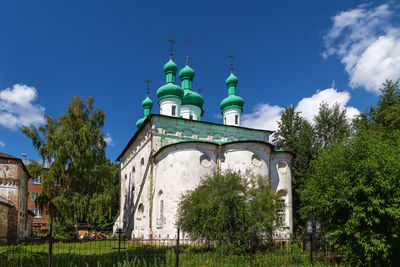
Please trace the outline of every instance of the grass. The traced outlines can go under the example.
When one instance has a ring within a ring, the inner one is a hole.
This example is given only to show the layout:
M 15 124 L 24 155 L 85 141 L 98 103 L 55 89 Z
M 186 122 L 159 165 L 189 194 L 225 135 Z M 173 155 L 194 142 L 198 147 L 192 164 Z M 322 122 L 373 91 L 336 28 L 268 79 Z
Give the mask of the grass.
M 231 255 L 223 255 L 213 248 L 189 246 L 181 246 L 179 258 L 180 266 L 190 267 L 223 266 L 250 266 L 251 261 L 254 266 L 310 266 L 309 257 L 302 254 L 301 249 L 297 246 L 293 246 L 286 248 L 259 251 L 251 258 L 251 254 Z M 97 240 L 95 241 L 55 242 L 53 246 L 53 266 L 117 266 L 118 260 L 118 240 Z M 128 242 L 121 242 L 120 267 L 121 266 L 133 267 L 140 266 L 175 266 L 175 247 L 173 243 L 163 242 L 151 245 Z M 47 266 L 48 254 L 48 243 L 35 241 L 31 243 L 27 242 L 8 246 L 0 246 L 0 266 Z M 316 256 L 315 266 L 332 266 Z

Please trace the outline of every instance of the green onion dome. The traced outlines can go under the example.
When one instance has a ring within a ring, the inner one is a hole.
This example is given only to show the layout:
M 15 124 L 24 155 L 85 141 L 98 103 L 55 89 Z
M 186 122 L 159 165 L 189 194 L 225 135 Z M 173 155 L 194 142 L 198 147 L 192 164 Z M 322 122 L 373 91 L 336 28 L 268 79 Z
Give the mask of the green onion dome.
M 231 108 L 239 108 L 242 112 L 243 110 L 244 101 L 241 97 L 234 95 L 230 95 L 221 101 L 220 105 L 221 113 L 223 113 L 226 109 Z
M 238 82 L 238 79 L 232 72 L 229 77 L 226 79 L 225 83 L 228 87 L 232 85 L 236 86 Z
M 172 60 L 171 58 L 164 66 L 164 72 L 167 73 L 176 73 L 178 71 L 178 67 Z
M 139 128 L 140 128 L 140 127 L 143 123 L 147 117 L 144 117 L 140 119 L 136 122 L 136 127 Z
M 142 105 L 143 108 L 147 108 L 151 109 L 153 106 L 153 101 L 148 97 L 147 97 L 143 100 Z
M 185 89 L 184 92 L 184 96 L 182 101 L 182 105 L 193 105 L 198 107 L 203 110 L 204 100 L 202 96 L 198 93 L 188 89 Z
M 195 73 L 193 69 L 187 65 L 185 67 L 180 70 L 179 75 L 180 80 L 187 79 L 193 80 L 195 75 Z
M 168 98 L 169 97 L 174 98 L 178 98 L 182 100 L 184 96 L 184 92 L 181 88 L 181 87 L 173 83 L 168 83 L 162 86 L 157 90 L 157 94 L 158 102 L 164 98 Z

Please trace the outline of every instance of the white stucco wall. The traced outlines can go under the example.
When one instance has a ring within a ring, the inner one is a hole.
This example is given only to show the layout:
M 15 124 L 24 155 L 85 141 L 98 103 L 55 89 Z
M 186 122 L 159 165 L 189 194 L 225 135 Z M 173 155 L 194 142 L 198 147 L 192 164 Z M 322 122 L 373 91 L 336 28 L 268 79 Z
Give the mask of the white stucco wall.
M 199 120 L 201 114 L 201 110 L 199 107 L 192 105 L 182 105 L 181 108 L 180 113 L 181 117 L 186 119 L 190 119 L 190 115 L 192 115 L 192 120 Z
M 180 99 L 176 98 L 165 98 L 161 100 L 159 104 L 160 106 L 160 114 L 163 115 L 176 117 L 180 117 L 181 101 Z M 172 106 L 174 106 L 176 107 L 176 111 L 175 115 L 172 115 Z
M 241 122 L 241 110 L 238 108 L 231 108 L 229 109 L 224 111 L 223 115 L 224 119 L 224 122 L 222 122 L 226 125 L 240 126 Z M 235 117 L 236 116 L 238 116 L 237 122 L 236 124 Z
M 160 153 L 155 160 L 154 173 L 154 194 L 153 225 L 153 236 L 157 238 L 174 238 L 176 231 L 175 223 L 176 219 L 176 214 L 181 194 L 193 189 L 199 184 L 201 178 L 211 174 L 216 167 L 216 145 L 196 143 L 181 144 L 170 146 Z M 160 201 L 163 200 L 163 219 L 160 225 Z M 160 195 L 160 190 L 163 193 Z

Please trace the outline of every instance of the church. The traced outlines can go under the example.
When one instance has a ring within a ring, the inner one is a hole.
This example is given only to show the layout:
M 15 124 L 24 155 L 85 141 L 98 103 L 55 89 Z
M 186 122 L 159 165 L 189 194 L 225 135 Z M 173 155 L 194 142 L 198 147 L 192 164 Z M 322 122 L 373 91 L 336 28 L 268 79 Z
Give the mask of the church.
M 274 132 L 241 127 L 241 117 L 245 100 L 236 94 L 238 79 L 233 73 L 233 67 L 231 62 L 231 72 L 225 82 L 227 89 L 227 97 L 221 101 L 220 107 L 223 120 L 221 124 L 203 121 L 204 107 L 204 100 L 201 94 L 192 90 L 192 85 L 196 72 L 188 65 L 188 56 L 186 56 L 186 65 L 179 71 L 180 87 L 176 82 L 178 67 L 172 59 L 172 48 L 169 61 L 163 66 L 167 82 L 157 90 L 157 99 L 160 109 L 159 114 L 152 114 L 153 101 L 149 97 L 149 90 L 147 90 L 147 97 L 143 100 L 144 116 L 136 122 L 137 131 L 127 144 L 117 159 L 120 163 L 121 171 L 120 211 L 113 230 L 122 229 L 126 238 L 145 239 L 155 238 L 168 239 L 176 238 L 177 229 L 175 223 L 177 210 L 181 194 L 196 187 L 202 178 L 215 172 L 223 172 L 229 169 L 244 172 L 248 170 L 257 175 L 259 174 L 271 180 L 271 188 L 280 194 L 280 201 L 286 205 L 279 211 L 280 225 L 274 234 L 278 238 L 288 238 L 293 231 L 292 212 L 291 163 L 293 155 L 288 152 L 276 149 L 269 141 L 269 136 Z

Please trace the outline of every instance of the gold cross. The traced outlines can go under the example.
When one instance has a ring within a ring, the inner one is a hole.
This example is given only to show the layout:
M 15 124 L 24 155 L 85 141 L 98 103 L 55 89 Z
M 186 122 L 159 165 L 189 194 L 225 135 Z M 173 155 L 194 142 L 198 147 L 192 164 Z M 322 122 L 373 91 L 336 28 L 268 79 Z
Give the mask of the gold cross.
M 147 83 L 147 96 L 149 96 L 149 83 L 151 83 L 151 80 L 148 79 L 144 81 Z
M 234 56 L 230 55 L 229 57 L 231 62 L 231 73 L 233 73 L 233 62 Z
M 174 43 L 176 42 L 172 39 L 168 40 L 169 43 L 170 41 L 170 59 L 172 59 L 173 49 L 173 43 Z
M 186 43 L 186 65 L 188 65 L 188 57 L 189 59 L 188 52 L 188 48 L 190 44 L 193 44 L 187 40 L 183 42 Z

